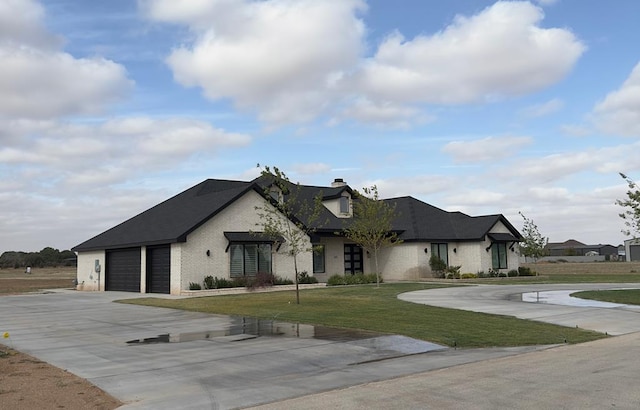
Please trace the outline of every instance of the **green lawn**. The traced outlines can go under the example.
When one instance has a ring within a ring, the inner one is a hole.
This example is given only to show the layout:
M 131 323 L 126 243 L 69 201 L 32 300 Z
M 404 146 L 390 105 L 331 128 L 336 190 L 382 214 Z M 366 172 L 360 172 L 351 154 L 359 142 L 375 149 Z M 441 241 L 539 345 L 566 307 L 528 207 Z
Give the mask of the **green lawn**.
M 640 289 L 627 289 L 625 290 L 612 290 L 590 291 L 584 291 L 573 293 L 572 296 L 573 296 L 585 299 L 589 299 L 608 302 L 624 304 L 640 305 Z
M 577 343 L 598 339 L 606 336 L 594 332 L 508 317 L 421 305 L 398 300 L 396 295 L 408 291 L 438 287 L 438 285 L 398 283 L 394 284 L 382 284 L 379 288 L 367 285 L 357 286 L 342 286 L 300 291 L 301 305 L 295 305 L 295 292 L 286 291 L 179 299 L 146 298 L 123 300 L 119 302 L 221 314 L 236 315 L 272 319 L 283 321 L 377 331 L 392 334 L 400 334 L 437 343 L 461 347 L 515 346 L 542 344 Z

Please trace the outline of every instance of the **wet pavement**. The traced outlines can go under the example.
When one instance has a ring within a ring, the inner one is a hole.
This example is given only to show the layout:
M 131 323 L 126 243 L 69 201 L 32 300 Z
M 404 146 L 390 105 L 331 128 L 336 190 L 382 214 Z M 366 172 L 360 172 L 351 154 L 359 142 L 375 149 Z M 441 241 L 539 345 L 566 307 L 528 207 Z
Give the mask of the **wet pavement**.
M 513 355 L 542 348 L 481 349 L 472 351 L 453 350 L 442 346 L 397 335 L 381 335 L 373 333 L 225 316 L 116 303 L 112 300 L 140 296 L 132 293 L 59 291 L 45 294 L 0 297 L 0 330 L 10 332 L 13 347 L 86 379 L 126 403 L 123 409 L 216 409 L 239 408 L 353 386 L 486 359 Z
M 640 393 L 625 387 L 640 382 L 640 342 L 640 311 L 623 308 L 582 307 L 522 302 L 522 293 L 608 288 L 601 285 L 537 285 L 531 286 L 476 286 L 427 290 L 400 295 L 401 299 L 440 306 L 502 314 L 597 330 L 633 334 L 580 345 L 457 350 L 401 336 L 348 331 L 329 328 L 114 303 L 115 299 L 139 297 L 132 293 L 58 291 L 46 294 L 0 297 L 0 331 L 10 331 L 12 347 L 83 377 L 126 403 L 121 409 L 228 409 L 263 405 L 270 409 L 452 408 L 459 409 L 525 408 L 601 408 L 605 407 L 640 408 Z

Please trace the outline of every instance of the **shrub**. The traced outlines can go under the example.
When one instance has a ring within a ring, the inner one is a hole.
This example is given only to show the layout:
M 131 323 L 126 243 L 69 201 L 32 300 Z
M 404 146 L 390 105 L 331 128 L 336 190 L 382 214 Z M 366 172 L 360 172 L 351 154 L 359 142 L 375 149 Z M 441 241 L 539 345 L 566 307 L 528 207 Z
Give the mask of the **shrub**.
M 503 272 L 498 272 L 497 276 L 500 277 L 507 277 L 507 273 Z
M 429 265 L 433 273 L 434 277 L 438 278 L 442 278 L 445 277 L 445 271 L 447 267 L 446 263 L 442 259 L 435 255 L 432 255 L 429 260 Z
M 479 278 L 485 278 L 489 277 L 489 275 L 483 271 L 478 271 L 477 276 Z
M 536 272 L 532 270 L 528 267 L 521 266 L 518 268 L 518 272 L 519 276 L 536 276 Z
M 204 285 L 204 289 L 214 289 L 214 277 L 210 275 L 205 277 L 203 283 Z
M 276 275 L 274 277 L 274 285 L 290 285 L 294 283 L 294 281 L 290 279 L 286 279 Z
M 255 277 L 246 280 L 246 285 L 247 289 L 252 290 L 257 288 L 261 288 L 270 287 L 274 285 L 275 279 L 275 275 L 271 273 L 263 272 L 258 272 Z
M 298 274 L 298 283 L 301 284 L 313 284 L 318 283 L 318 279 L 313 276 L 309 276 L 307 272 L 308 271 L 303 271 Z
M 189 290 L 201 290 L 202 288 L 200 284 L 195 282 L 190 282 L 189 285 Z
M 346 285 L 345 276 L 339 274 L 335 274 L 328 278 L 327 283 L 328 286 Z
M 358 273 L 353 275 L 347 274 L 343 275 L 337 274 L 333 275 L 328 279 L 327 284 L 329 286 L 347 285 L 351 285 L 368 284 L 377 283 L 377 279 L 375 274 L 368 274 Z M 382 279 L 380 281 L 382 284 Z
M 474 279 L 479 277 L 479 276 L 473 273 L 464 273 L 459 277 L 462 279 Z
M 517 277 L 519 274 L 518 270 L 512 269 L 513 270 L 509 270 L 507 274 L 508 277 Z

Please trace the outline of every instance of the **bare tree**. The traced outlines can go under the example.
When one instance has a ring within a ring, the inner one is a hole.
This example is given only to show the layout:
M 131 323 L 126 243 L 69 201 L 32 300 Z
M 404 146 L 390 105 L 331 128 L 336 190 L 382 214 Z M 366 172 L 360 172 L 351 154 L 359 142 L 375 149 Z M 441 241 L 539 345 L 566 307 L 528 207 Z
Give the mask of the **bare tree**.
M 402 240 L 398 239 L 398 234 L 392 231 L 392 224 L 396 216 L 395 207 L 382 200 L 380 200 L 377 187 L 374 185 L 369 188 L 363 188 L 363 194 L 356 193 L 353 203 L 353 219 L 351 223 L 344 231 L 344 235 L 358 245 L 373 255 L 374 259 L 374 267 L 376 275 L 376 280 L 378 287 L 380 282 L 379 256 L 379 252 L 384 248 L 400 244 Z
M 625 235 L 637 237 L 640 233 L 640 188 L 636 182 L 621 172 L 620 176 L 625 180 L 628 185 L 629 189 L 627 192 L 627 198 L 622 200 L 620 199 L 616 200 L 616 204 L 626 209 L 618 215 L 624 220 L 625 226 L 628 228 L 621 230 Z
M 322 199 L 322 193 L 318 192 L 313 198 L 306 198 L 300 184 L 291 182 L 285 173 L 276 167 L 265 166 L 261 172 L 265 197 L 269 199 L 269 203 L 262 206 L 255 207 L 261 220 L 257 224 L 267 236 L 284 239 L 285 244 L 282 248 L 284 253 L 293 258 L 295 275 L 296 297 L 296 303 L 300 304 L 299 289 L 298 256 L 303 253 L 313 251 L 313 247 L 310 242 L 310 236 L 321 226 L 320 217 L 323 208 Z
M 522 229 L 523 240 L 519 246 L 521 256 L 533 258 L 535 263 L 541 257 L 546 254 L 545 248 L 548 243 L 548 238 L 543 236 L 539 231 L 537 225 L 532 220 L 527 218 L 522 212 L 518 212 L 524 220 L 523 231 Z

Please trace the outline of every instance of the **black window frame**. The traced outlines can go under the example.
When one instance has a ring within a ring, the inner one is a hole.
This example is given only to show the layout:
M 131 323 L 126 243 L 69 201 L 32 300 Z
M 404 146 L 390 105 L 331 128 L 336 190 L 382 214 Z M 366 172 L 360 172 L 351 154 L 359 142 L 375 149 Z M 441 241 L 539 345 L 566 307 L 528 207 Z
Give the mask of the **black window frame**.
M 325 244 L 313 244 L 313 273 L 326 273 L 326 259 Z M 318 265 L 321 260 L 321 269 Z
M 273 272 L 272 244 L 268 242 L 230 242 L 229 247 L 230 252 L 229 263 L 229 276 L 233 278 L 237 277 L 256 276 L 258 272 L 271 273 Z M 238 249 L 241 249 L 241 261 L 242 265 L 240 274 L 234 267 L 234 263 L 238 263 L 237 259 L 234 261 L 234 257 L 238 258 Z M 255 249 L 255 261 L 252 260 L 251 249 Z M 247 270 L 247 266 L 250 268 L 255 265 L 255 272 L 253 269 Z M 268 258 L 263 257 L 268 254 Z
M 494 242 L 491 246 L 491 251 L 492 267 L 495 271 L 495 269 L 508 269 L 508 260 L 507 243 L 503 242 Z
M 436 256 L 446 263 L 446 265 L 449 266 L 448 257 L 448 243 L 443 243 L 433 242 L 435 243 L 431 243 L 431 251 L 433 256 Z M 443 252 L 442 251 L 442 247 L 444 247 L 444 259 L 442 256 Z

